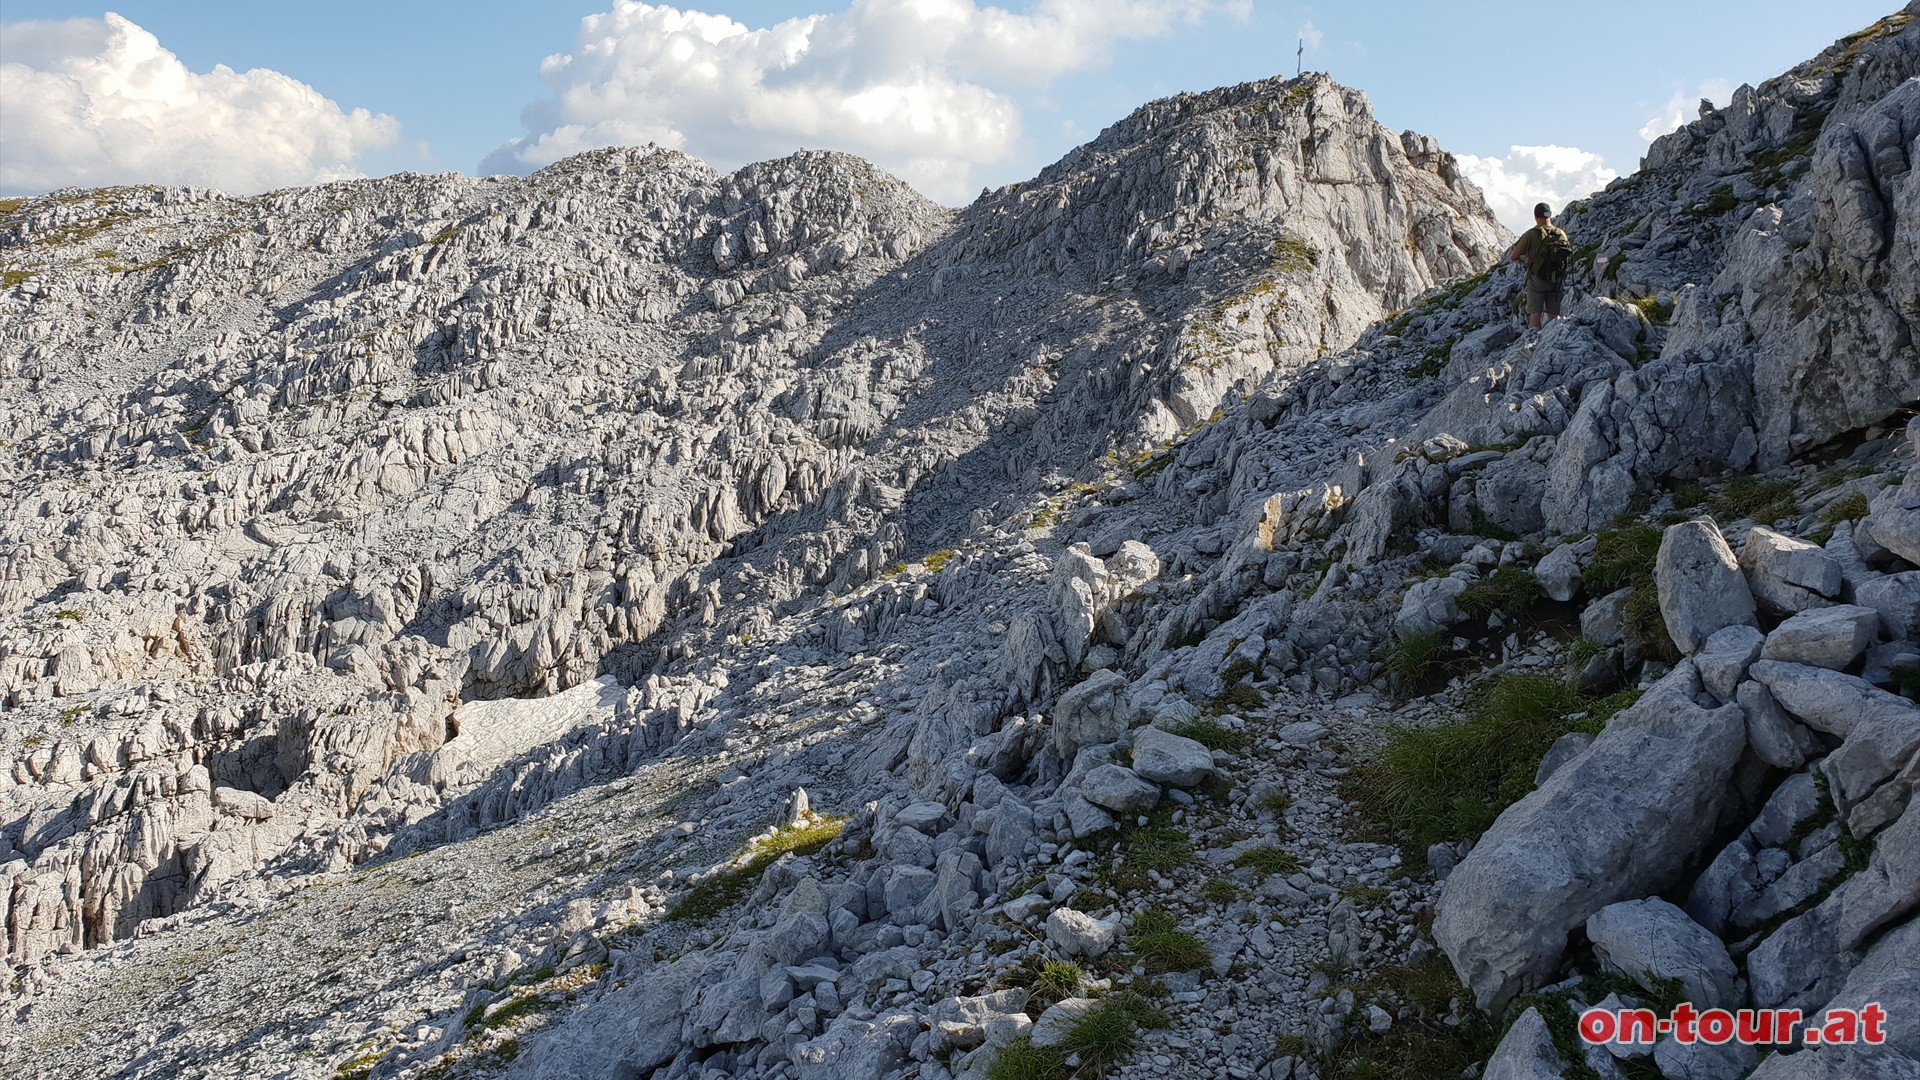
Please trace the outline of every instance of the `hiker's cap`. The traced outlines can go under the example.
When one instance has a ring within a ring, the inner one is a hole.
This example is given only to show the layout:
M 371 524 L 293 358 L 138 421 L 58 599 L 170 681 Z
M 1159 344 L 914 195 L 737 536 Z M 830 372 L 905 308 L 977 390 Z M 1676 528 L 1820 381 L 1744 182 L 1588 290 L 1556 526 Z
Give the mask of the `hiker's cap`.
M 1533 213 L 1536 218 L 1546 218 L 1551 216 L 1551 207 L 1545 202 L 1536 203 Z

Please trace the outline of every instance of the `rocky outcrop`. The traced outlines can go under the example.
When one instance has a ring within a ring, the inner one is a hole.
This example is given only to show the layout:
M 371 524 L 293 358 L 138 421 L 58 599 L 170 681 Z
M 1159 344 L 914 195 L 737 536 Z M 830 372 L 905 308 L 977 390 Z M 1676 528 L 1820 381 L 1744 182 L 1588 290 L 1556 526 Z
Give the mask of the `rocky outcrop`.
M 1653 895 L 1676 884 L 1703 853 L 1731 793 L 1734 770 L 1745 747 L 1744 717 L 1737 705 L 1704 708 L 1694 700 L 1702 692 L 1693 666 L 1684 663 L 1630 710 L 1615 718 L 1587 750 L 1501 816 L 1449 878 L 1437 908 L 1433 934 L 1482 1008 L 1497 1011 L 1516 995 L 1543 985 L 1557 969 L 1568 935 L 1612 903 Z
M 8 279 L 0 339 L 0 473 L 16 493 L 0 519 L 0 699 L 24 718 L 8 742 L 21 764 L 0 789 L 0 892 L 15 963 L 63 945 L 96 946 L 217 893 L 220 884 L 278 858 L 308 867 L 358 864 L 421 819 L 447 836 L 500 821 L 670 743 L 725 693 L 703 658 L 766 636 L 775 620 L 946 550 L 1026 493 L 1188 429 L 1264 374 L 1306 364 L 1438 281 L 1492 258 L 1504 236 L 1443 152 L 1375 124 L 1363 96 L 1321 78 L 1258 83 L 1145 108 L 1028 185 L 991 194 L 956 215 L 852 157 L 810 152 L 725 175 L 659 148 L 592 152 L 526 178 L 401 177 L 235 199 L 209 192 L 142 189 L 57 193 L 26 201 L 0 223 Z M 1161 573 L 1154 551 L 1128 537 L 1058 562 L 1054 596 L 1007 639 L 1020 702 L 1047 700 L 1093 651 L 1124 645 L 1119 605 Z M 836 612 L 819 631 L 829 653 L 860 653 L 945 603 L 924 584 Z M 590 718 L 557 698 L 599 680 L 607 699 Z M 983 685 L 972 728 L 1014 707 Z M 25 823 L 84 792 L 60 830 Z M 536 764 L 549 746 L 570 742 L 593 759 Z M 496 721 L 489 698 L 548 697 Z M 917 747 L 933 763 L 946 711 Z

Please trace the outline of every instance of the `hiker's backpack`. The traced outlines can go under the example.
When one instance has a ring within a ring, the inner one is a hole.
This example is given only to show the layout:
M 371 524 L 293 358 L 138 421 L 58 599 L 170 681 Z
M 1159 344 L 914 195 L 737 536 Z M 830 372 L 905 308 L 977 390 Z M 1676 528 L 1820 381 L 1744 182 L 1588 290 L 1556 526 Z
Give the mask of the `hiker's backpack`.
M 1572 252 L 1572 246 L 1568 235 L 1557 227 L 1549 225 L 1541 229 L 1539 242 L 1536 246 L 1528 268 L 1530 276 L 1550 288 L 1558 288 L 1563 285 Z

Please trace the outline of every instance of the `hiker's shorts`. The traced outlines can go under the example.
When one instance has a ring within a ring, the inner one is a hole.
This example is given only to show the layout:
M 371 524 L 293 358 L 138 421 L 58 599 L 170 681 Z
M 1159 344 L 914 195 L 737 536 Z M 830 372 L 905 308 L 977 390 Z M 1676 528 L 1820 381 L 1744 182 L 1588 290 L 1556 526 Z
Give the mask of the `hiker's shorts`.
M 1528 312 L 1530 316 L 1544 314 L 1558 318 L 1561 314 L 1563 289 L 1555 288 L 1542 288 L 1529 284 L 1527 288 Z

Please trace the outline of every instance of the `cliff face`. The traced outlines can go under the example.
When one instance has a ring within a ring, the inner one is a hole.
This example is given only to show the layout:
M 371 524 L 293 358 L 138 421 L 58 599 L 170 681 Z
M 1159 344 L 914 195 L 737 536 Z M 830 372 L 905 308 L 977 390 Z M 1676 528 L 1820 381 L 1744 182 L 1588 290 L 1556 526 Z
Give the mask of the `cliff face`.
M 464 758 L 452 780 L 440 749 L 478 699 L 555 692 L 609 674 L 634 687 L 623 715 L 646 716 L 682 699 L 643 680 L 702 680 L 719 654 L 765 634 L 776 616 L 812 606 L 967 534 L 975 517 L 1010 517 L 1020 497 L 1195 425 L 1262 375 L 1333 350 L 1440 278 L 1490 260 L 1504 237 L 1430 142 L 1381 130 L 1359 94 L 1313 78 L 1245 86 L 1147 107 L 1033 182 L 948 213 L 857 159 L 814 152 L 720 176 L 686 157 L 654 149 L 585 154 L 527 178 L 401 177 L 234 199 L 203 190 L 131 189 L 54 193 L 10 210 L 1 235 L 9 278 L 0 360 L 8 501 L 0 531 L 0 656 L 11 774 L 3 778 L 8 956 L 21 963 L 61 945 L 96 945 L 209 896 L 257 866 L 347 866 L 538 740 Z
M 1301 1079 L 1564 978 L 1671 968 L 1744 1005 L 1911 998 L 1912 670 L 1920 660 L 1920 488 L 1915 325 L 1917 4 L 1654 145 L 1644 168 L 1564 215 L 1578 248 L 1565 320 L 1525 332 L 1517 268 L 1486 269 L 1508 240 L 1432 142 L 1379 129 L 1359 95 L 1314 76 L 1151 103 L 1035 178 L 950 213 L 850 157 L 813 152 L 724 175 L 658 149 L 583 154 L 525 180 L 402 177 L 238 199 L 175 189 L 55 193 L 7 211 L 0 382 L 6 482 L 0 577 L 0 884 L 19 1031 L 0 1061 L 70 1075 L 972 1078 L 1152 970 L 1174 1026 L 1136 1071 Z M 1453 720 L 1489 680 L 1547 678 L 1565 694 L 1642 688 L 1644 701 L 1499 780 L 1492 826 L 1429 848 L 1430 876 L 1356 824 L 1390 730 Z M 1429 959 L 1424 913 L 1465 989 L 1410 1002 L 1385 980 Z M 1901 1045 L 1872 1058 L 1777 1054 L 1769 1078 L 1911 1066 Z M 1540 1016 L 1514 1025 L 1501 1055 L 1563 1066 Z M 1413 641 L 1461 685 L 1406 703 Z M 1754 1063 L 1668 1056 L 1665 1076 L 1740 1075 Z M 1088 969 L 1049 998 L 1036 973 L 1067 957 Z M 1168 921 L 1195 937 L 1173 959 L 1143 940 Z

